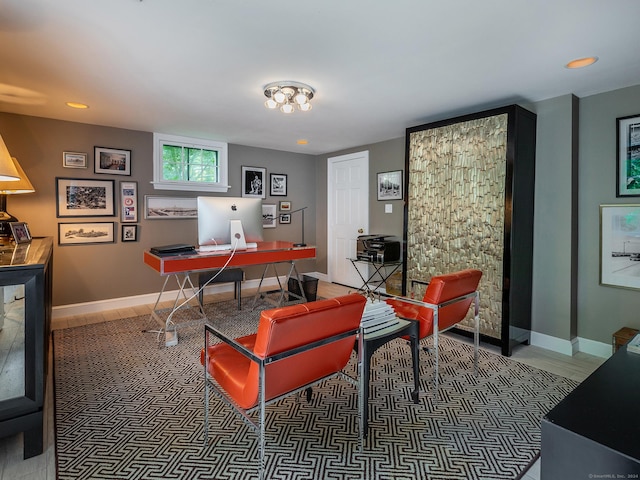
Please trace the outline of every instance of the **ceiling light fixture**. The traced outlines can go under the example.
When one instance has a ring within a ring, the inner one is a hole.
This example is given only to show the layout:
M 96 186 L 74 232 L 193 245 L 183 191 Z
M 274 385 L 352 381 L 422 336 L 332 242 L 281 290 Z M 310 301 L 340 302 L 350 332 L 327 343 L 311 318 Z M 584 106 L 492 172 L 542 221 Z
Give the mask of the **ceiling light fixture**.
M 89 108 L 88 105 L 82 103 L 74 102 L 66 102 L 66 105 L 72 108 L 79 109 L 85 109 Z
M 264 88 L 264 95 L 269 99 L 265 102 L 265 106 L 270 109 L 274 109 L 278 108 L 284 113 L 293 113 L 296 108 L 302 111 L 309 111 L 312 107 L 310 100 L 314 97 L 315 91 L 311 86 L 302 83 L 291 81 L 281 81 L 267 84 Z
M 565 67 L 569 69 L 576 69 L 585 67 L 593 64 L 597 61 L 599 57 L 593 56 L 591 57 L 586 57 L 573 60 L 566 64 Z

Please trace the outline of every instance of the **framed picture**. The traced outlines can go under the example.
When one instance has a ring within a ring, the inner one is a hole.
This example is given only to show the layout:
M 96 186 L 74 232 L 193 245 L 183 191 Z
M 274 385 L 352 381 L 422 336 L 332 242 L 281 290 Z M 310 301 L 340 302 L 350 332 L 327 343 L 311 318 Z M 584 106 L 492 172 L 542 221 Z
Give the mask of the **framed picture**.
M 115 226 L 115 222 L 98 222 L 94 223 L 58 223 L 59 236 L 58 241 L 59 245 L 93 244 L 100 243 L 115 243 L 115 238 L 114 234 Z
M 279 204 L 279 210 L 282 211 L 291 211 L 291 202 L 289 201 L 280 201 Z
M 94 217 L 105 216 L 115 216 L 114 180 L 99 180 L 66 178 L 56 177 L 56 184 L 57 210 L 57 217 L 71 217 L 90 216 Z
M 277 217 L 276 210 L 276 204 L 263 204 L 262 207 L 263 224 L 263 228 L 276 228 L 276 221 Z
M 197 218 L 197 198 L 193 197 L 154 196 L 148 194 L 145 198 L 145 219 L 188 219 Z
M 121 227 L 121 242 L 133 242 L 137 241 L 138 225 L 132 225 L 123 224 Z
M 68 168 L 87 168 L 87 153 L 71 152 L 63 152 L 63 167 Z
M 115 149 L 95 146 L 94 149 L 94 161 L 95 165 L 94 169 L 95 173 L 119 175 L 131 175 L 131 150 Z
M 266 169 L 258 167 L 242 166 L 242 197 L 266 198 L 265 186 L 266 178 Z
M 16 244 L 22 244 L 31 242 L 32 238 L 28 228 L 27 224 L 23 222 L 10 222 L 10 226 L 14 240 Z
M 382 172 L 377 174 L 377 200 L 401 200 L 403 197 L 403 170 L 396 170 L 398 171 Z
M 290 224 L 291 222 L 291 214 L 280 214 L 280 223 L 283 224 Z
M 616 205 L 600 205 L 600 284 L 624 288 L 640 289 L 640 204 L 620 204 Z
M 270 196 L 287 196 L 287 174 L 270 174 Z
M 138 211 L 137 188 L 137 182 L 133 181 L 120 181 L 120 205 L 121 211 L 120 216 L 122 222 L 138 222 Z
M 636 196 L 640 196 L 640 115 L 617 118 L 617 174 L 616 197 Z

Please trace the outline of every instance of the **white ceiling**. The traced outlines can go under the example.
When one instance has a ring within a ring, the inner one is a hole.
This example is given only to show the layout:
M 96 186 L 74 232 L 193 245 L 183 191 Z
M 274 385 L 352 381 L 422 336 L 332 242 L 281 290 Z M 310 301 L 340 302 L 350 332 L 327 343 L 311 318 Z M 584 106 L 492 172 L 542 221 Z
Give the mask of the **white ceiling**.
M 517 102 L 530 102 L 572 93 L 582 97 L 640 83 L 640 1 L 636 0 L 339 0 L 298 1 L 268 0 L 0 0 L 0 111 L 140 130 L 207 138 L 238 144 L 314 154 L 325 153 L 403 136 L 407 127 L 456 115 Z M 312 111 L 287 115 L 264 108 L 263 85 L 278 80 L 296 80 L 316 88 Z M 569 60 L 592 55 L 600 57 L 597 64 L 579 71 L 563 68 Z M 89 110 L 74 110 L 64 105 L 67 100 L 89 104 Z M 305 147 L 295 144 L 301 138 L 309 140 Z

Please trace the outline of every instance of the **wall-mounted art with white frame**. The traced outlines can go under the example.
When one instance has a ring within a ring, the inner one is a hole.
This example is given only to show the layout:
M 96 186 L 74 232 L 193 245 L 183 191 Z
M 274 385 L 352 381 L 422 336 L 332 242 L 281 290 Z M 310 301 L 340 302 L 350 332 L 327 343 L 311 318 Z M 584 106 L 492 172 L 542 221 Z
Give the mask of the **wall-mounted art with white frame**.
M 138 209 L 137 186 L 137 181 L 120 181 L 120 194 L 121 200 L 120 204 L 121 212 L 121 222 L 138 222 Z

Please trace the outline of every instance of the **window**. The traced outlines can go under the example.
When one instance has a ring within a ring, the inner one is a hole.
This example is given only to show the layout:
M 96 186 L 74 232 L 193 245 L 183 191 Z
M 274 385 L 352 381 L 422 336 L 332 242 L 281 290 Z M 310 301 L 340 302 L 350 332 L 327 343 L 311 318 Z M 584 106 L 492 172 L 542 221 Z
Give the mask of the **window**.
M 208 140 L 154 133 L 154 177 L 153 184 L 155 189 L 174 190 L 193 190 L 212 192 L 228 192 L 228 173 L 227 144 Z

